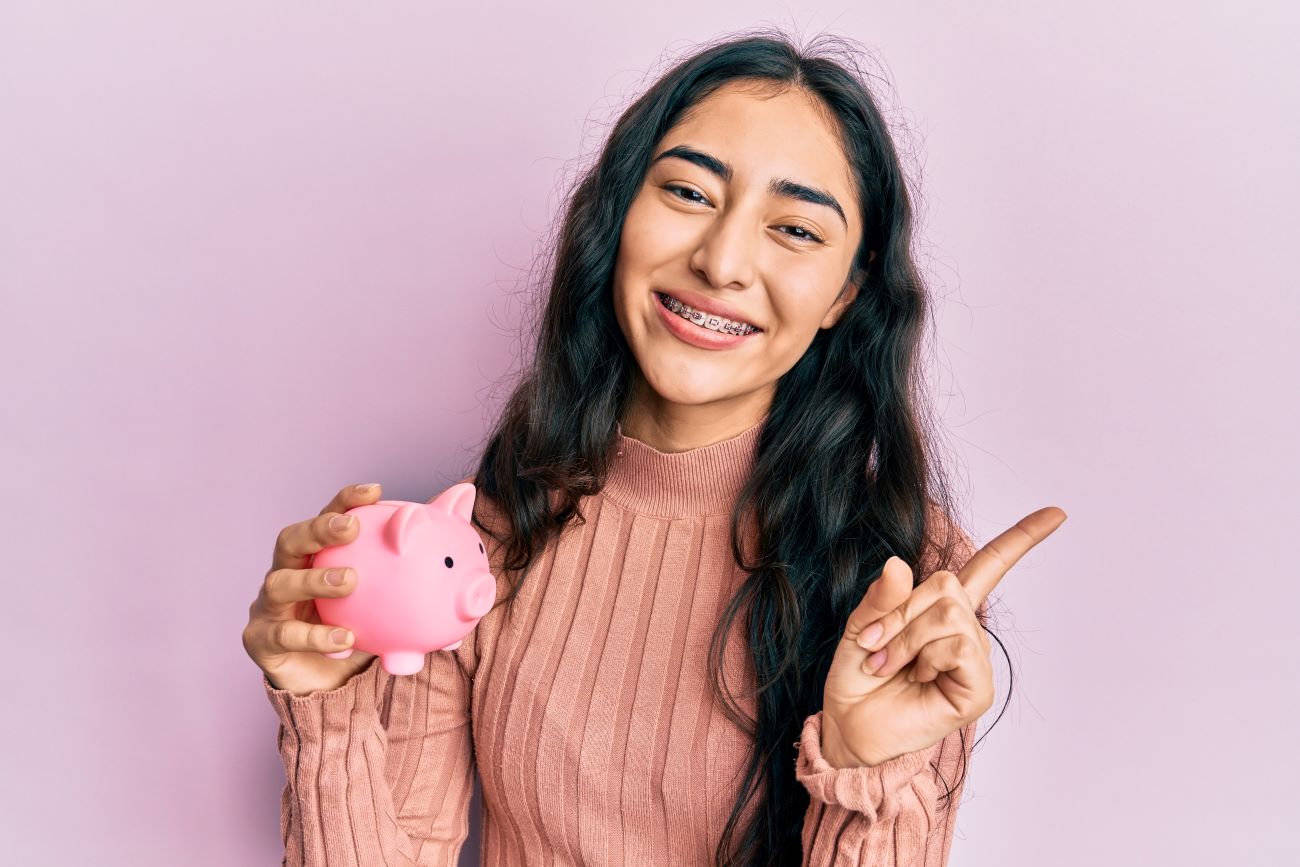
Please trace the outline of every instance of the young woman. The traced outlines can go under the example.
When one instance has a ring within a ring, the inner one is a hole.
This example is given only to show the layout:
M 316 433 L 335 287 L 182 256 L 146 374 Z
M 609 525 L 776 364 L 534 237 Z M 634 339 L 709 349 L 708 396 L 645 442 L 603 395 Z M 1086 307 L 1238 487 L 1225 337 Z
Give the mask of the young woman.
M 596 164 L 579 183 L 564 217 L 533 359 L 490 437 L 475 473 L 475 516 L 499 580 L 499 602 L 456 651 L 430 653 L 421 674 L 393 678 L 363 652 L 340 661 L 311 599 L 352 592 L 353 569 L 337 587 L 306 558 L 356 534 L 340 513 L 379 498 L 379 489 L 345 488 L 317 517 L 284 529 L 243 639 L 281 720 L 280 747 L 287 776 L 281 815 L 287 864 L 454 864 L 466 835 L 474 769 L 482 780 L 484 865 L 945 864 L 975 725 L 995 696 L 982 603 L 1004 572 L 1066 517 L 1055 507 L 1034 512 L 976 554 L 956 522 L 926 428 L 917 361 L 929 303 L 910 251 L 913 219 L 903 173 L 877 104 L 845 64 L 800 50 L 781 37 L 747 36 L 707 48 L 673 68 L 621 116 Z

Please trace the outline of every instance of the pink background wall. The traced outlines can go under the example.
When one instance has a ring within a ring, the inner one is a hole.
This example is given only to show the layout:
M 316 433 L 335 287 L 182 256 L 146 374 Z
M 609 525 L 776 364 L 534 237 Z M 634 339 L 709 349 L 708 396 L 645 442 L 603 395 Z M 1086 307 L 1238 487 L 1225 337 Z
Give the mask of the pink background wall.
M 0 9 L 0 231 L 6 617 L 1 836 L 8 864 L 278 864 L 279 767 L 274 717 L 239 638 L 280 527 L 315 514 L 342 484 L 381 480 L 390 498 L 428 498 L 468 468 L 513 367 L 528 268 L 572 170 L 595 151 L 618 110 L 677 52 L 723 33 L 767 22 L 810 36 L 826 29 L 872 45 L 891 74 L 923 195 L 923 254 L 942 303 L 941 347 L 933 363 L 975 527 L 984 540 L 1038 506 L 1060 504 L 1071 520 L 1005 579 L 998 611 L 1017 677 L 1008 712 L 978 748 L 954 843 L 953 866 L 1277 864 L 1300 856 L 1289 827 L 1298 807 L 1295 544 L 1298 476 L 1296 212 L 1300 126 L 1294 16 L 1281 3 L 879 4 L 660 3 L 622 8 L 568 2 L 497 7 L 417 3 L 6 2 Z

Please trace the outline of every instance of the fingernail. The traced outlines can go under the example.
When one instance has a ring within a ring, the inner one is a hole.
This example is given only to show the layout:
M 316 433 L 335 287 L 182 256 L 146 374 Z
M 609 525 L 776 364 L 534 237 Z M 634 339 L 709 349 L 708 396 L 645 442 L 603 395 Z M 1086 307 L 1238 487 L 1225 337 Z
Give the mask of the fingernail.
M 868 648 L 877 641 L 883 635 L 883 626 L 878 620 L 860 634 L 858 641 L 859 645 L 864 649 Z
M 338 645 L 344 645 L 350 642 L 351 638 L 351 634 L 347 630 L 341 629 L 334 629 L 331 633 L 331 638 L 334 643 Z
M 882 648 L 869 656 L 866 661 L 867 666 L 873 673 L 883 666 L 887 658 L 887 648 Z
M 357 493 L 363 494 L 363 495 L 371 493 L 375 487 L 377 487 L 378 483 L 367 483 L 369 484 L 359 485 L 356 488 Z
M 335 586 L 339 586 L 345 583 L 345 576 L 343 571 L 338 569 L 331 569 L 326 572 L 325 579 L 326 583 Z
M 353 519 L 351 515 L 337 515 L 331 519 L 329 525 L 331 530 L 338 532 L 343 531 L 351 527 Z

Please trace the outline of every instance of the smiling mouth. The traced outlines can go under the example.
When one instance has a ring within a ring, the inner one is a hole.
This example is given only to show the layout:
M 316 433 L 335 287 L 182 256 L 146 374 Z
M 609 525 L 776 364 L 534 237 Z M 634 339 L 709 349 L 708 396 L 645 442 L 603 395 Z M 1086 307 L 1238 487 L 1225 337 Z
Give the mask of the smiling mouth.
M 656 291 L 655 294 L 660 303 L 672 313 L 702 328 L 721 333 L 742 336 L 762 331 L 762 329 L 747 323 L 734 321 L 717 315 L 697 310 L 666 294 Z

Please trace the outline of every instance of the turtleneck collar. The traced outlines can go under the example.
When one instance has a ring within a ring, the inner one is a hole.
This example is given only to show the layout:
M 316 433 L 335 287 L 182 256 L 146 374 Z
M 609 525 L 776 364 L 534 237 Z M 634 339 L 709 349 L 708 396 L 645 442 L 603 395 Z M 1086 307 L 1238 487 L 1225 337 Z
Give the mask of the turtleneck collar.
M 617 422 L 608 477 L 602 493 L 612 501 L 636 513 L 673 517 L 691 517 L 729 513 L 753 466 L 766 415 L 747 429 L 725 440 L 681 452 L 665 453 L 639 440 L 626 436 Z

